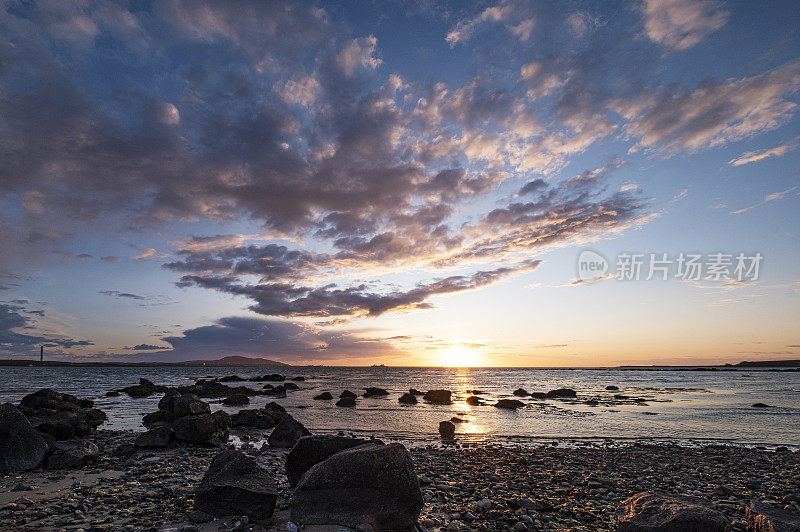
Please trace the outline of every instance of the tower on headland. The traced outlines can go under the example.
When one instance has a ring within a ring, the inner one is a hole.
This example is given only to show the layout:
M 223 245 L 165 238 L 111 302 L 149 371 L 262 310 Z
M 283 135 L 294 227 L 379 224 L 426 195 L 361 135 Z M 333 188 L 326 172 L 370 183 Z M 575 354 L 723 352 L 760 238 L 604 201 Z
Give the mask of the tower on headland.
M 44 347 L 42 344 L 40 347 L 40 362 L 43 362 L 43 357 Z

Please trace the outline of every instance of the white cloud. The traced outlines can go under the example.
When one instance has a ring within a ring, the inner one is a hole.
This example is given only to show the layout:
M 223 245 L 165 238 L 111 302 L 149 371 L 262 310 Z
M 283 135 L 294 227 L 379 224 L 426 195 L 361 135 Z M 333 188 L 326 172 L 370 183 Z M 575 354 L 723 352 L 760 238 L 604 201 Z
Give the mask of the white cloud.
M 360 67 L 374 69 L 382 64 L 382 60 L 373 56 L 376 50 L 377 42 L 377 38 L 371 35 L 370 36 L 351 40 L 341 51 L 336 57 L 338 63 L 346 75 L 350 76 Z
M 728 13 L 721 7 L 720 3 L 714 0 L 645 0 L 642 7 L 647 35 L 653 41 L 672 51 L 685 50 L 699 43 L 704 37 L 724 26 L 728 18 Z
M 796 148 L 796 145 L 789 144 L 785 144 L 780 146 L 769 149 L 757 151 L 749 151 L 744 153 L 738 157 L 733 159 L 728 162 L 728 165 L 733 166 L 738 166 L 757 162 L 770 157 L 779 157 Z

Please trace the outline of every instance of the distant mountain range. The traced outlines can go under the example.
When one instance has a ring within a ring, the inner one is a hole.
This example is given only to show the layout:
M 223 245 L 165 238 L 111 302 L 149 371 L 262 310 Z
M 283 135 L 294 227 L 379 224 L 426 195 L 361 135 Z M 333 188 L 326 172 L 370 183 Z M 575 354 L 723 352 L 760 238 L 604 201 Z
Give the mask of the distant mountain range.
M 0 361 L 0 366 L 55 366 L 59 367 L 66 366 L 103 366 L 120 367 L 124 366 L 139 367 L 162 367 L 167 366 L 200 367 L 204 366 L 209 367 L 291 367 L 290 364 L 264 358 L 254 358 L 242 356 L 228 356 L 217 360 L 202 360 L 167 362 L 102 362 L 98 361 L 86 362 L 51 361 L 4 359 Z

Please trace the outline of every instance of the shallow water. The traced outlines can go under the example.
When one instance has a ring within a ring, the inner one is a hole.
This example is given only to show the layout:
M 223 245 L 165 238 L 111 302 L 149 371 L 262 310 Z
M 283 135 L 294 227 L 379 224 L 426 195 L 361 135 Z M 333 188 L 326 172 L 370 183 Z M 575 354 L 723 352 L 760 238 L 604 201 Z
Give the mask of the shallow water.
M 661 370 L 595 370 L 490 368 L 486 369 L 368 367 L 364 368 L 300 367 L 292 368 L 120 367 L 2 367 L 0 371 L 0 402 L 18 402 L 25 394 L 46 387 L 96 400 L 96 406 L 106 411 L 110 418 L 103 428 L 143 430 L 140 415 L 155 410 L 160 396 L 134 400 L 123 394 L 117 398 L 104 397 L 106 391 L 137 383 L 141 376 L 163 385 L 186 385 L 201 377 L 237 374 L 243 377 L 275 372 L 289 376 L 304 375 L 300 390 L 278 400 L 313 432 L 344 432 L 400 439 L 425 440 L 436 438 L 438 422 L 457 415 L 469 421 L 456 426 L 463 439 L 530 438 L 649 438 L 726 440 L 751 444 L 800 445 L 800 374 L 761 371 L 709 372 Z M 587 396 L 610 399 L 615 393 L 646 399 L 643 405 L 628 404 L 591 406 L 560 401 L 523 400 L 529 405 L 514 412 L 488 406 L 470 407 L 463 402 L 467 389 L 479 389 L 490 393 L 483 398 L 490 404 L 521 386 L 530 392 L 565 387 L 576 389 L 582 401 Z M 397 397 L 411 387 L 419 389 L 451 389 L 461 397 L 452 405 L 399 405 Z M 312 396 L 329 389 L 335 397 L 346 388 L 360 394 L 366 386 L 378 386 L 392 392 L 388 398 L 360 398 L 357 408 L 338 408 L 333 401 L 314 401 Z M 260 396 L 253 398 L 250 407 L 261 406 L 273 398 Z M 759 401 L 772 407 L 761 410 L 750 406 Z M 263 383 L 228 383 L 260 388 Z M 617 385 L 620 391 L 605 391 L 606 385 Z M 223 406 L 212 402 L 212 410 Z M 237 408 L 224 408 L 231 413 Z

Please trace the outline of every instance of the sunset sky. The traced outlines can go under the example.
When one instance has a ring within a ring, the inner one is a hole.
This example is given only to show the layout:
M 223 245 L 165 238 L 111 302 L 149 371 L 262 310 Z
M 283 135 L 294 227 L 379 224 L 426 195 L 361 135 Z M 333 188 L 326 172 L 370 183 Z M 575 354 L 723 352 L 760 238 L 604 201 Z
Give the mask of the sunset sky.
M 47 359 L 132 361 L 208 359 L 231 355 L 261 356 L 291 363 L 362 365 L 607 366 L 626 364 L 696 364 L 800 358 L 800 9 L 796 1 L 759 2 L 700 0 L 497 2 L 424 1 L 324 2 L 53 2 L 0 1 L 0 358 L 33 358 L 44 343 Z M 578 274 L 578 255 L 586 249 L 607 260 L 609 270 L 589 280 Z M 617 279 L 621 253 L 644 257 L 640 279 Z M 699 255 L 704 269 L 698 279 L 679 275 L 679 255 Z M 739 280 L 735 270 L 738 256 L 762 257 L 757 270 Z M 670 271 L 648 280 L 650 255 L 667 256 Z M 727 276 L 706 269 L 719 253 L 732 259 Z

